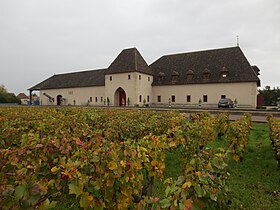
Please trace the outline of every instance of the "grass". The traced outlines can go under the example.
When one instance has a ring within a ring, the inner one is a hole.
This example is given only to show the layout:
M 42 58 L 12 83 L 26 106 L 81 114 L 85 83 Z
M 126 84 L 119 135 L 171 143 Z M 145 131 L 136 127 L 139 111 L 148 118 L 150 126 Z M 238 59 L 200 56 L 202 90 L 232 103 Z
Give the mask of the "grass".
M 228 181 L 228 185 L 230 190 L 229 195 L 229 199 L 231 202 L 227 209 L 269 210 L 280 210 L 280 170 L 278 170 L 276 162 L 269 137 L 269 132 L 268 125 L 264 123 L 254 123 L 251 134 L 249 144 L 245 153 L 244 159 L 240 162 L 232 161 L 229 164 L 228 168 L 231 175 Z M 182 170 L 183 164 L 178 157 L 180 156 L 179 151 L 175 151 L 166 153 L 166 161 L 165 178 L 172 177 L 175 179 L 179 176 Z M 164 187 L 160 182 L 156 182 L 155 187 L 156 195 L 160 196 L 160 197 L 164 195 Z M 217 142 L 213 145 L 220 146 L 222 142 Z
M 280 172 L 277 166 L 277 162 L 276 162 L 269 137 L 269 132 L 268 125 L 263 123 L 254 123 L 249 144 L 243 161 L 239 163 L 232 161 L 229 165 L 229 171 L 231 174 L 228 184 L 231 190 L 230 194 L 232 203 L 231 208 L 234 209 L 257 209 L 261 210 L 263 209 L 280 210 Z

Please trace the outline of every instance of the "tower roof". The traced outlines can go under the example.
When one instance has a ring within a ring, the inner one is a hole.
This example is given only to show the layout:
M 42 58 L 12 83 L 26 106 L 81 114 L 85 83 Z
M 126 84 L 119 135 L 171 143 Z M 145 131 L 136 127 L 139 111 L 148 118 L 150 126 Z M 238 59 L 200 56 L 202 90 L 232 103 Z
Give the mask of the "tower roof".
M 128 49 L 124 49 L 111 64 L 105 72 L 105 74 L 114 74 L 118 73 L 135 72 L 145 73 L 146 74 L 153 75 L 153 72 L 146 62 L 142 56 L 136 48 L 130 48 Z

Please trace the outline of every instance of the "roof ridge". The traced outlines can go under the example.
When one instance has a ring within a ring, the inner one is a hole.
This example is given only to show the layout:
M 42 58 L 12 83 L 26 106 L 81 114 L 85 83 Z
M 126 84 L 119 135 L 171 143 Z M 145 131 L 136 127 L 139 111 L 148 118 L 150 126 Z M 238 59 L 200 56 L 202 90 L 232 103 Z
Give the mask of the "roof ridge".
M 84 70 L 80 70 L 73 72 L 60 73 L 56 74 L 56 73 L 52 76 L 62 75 L 75 74 L 80 73 L 84 73 L 94 71 L 100 71 L 105 70 L 108 68 L 103 68 L 101 69 L 92 69 Z
M 163 57 L 177 55 L 191 54 L 195 53 L 199 53 L 213 51 L 217 51 L 229 49 L 237 48 L 241 49 L 240 48 L 239 46 L 234 46 L 232 47 L 216 48 L 211 49 L 199 50 L 195 51 L 183 52 L 168 54 L 162 56 L 159 58 Z

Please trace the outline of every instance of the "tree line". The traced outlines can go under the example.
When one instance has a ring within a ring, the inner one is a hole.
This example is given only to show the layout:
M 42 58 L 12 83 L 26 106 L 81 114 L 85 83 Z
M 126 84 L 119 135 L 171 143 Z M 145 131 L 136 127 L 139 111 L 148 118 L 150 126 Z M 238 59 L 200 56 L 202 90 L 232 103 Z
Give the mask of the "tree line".
M 262 89 L 263 90 L 259 89 L 259 93 L 263 96 L 264 102 L 263 102 L 264 104 L 262 105 L 278 105 L 276 104 L 280 103 L 280 89 L 279 87 L 275 87 L 271 88 L 270 86 L 264 86 L 266 87 Z
M 0 103 L 16 103 L 20 104 L 21 103 L 20 99 L 15 96 L 16 95 L 12 93 L 8 93 L 4 85 L 0 85 Z

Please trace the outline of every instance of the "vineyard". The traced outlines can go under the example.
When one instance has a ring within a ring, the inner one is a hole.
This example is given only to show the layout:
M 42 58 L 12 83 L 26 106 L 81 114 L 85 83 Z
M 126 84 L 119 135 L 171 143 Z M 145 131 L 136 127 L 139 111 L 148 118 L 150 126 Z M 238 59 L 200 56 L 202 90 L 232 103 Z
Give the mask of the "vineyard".
M 275 152 L 275 157 L 278 162 L 278 167 L 280 170 L 280 121 L 275 118 L 272 117 L 272 115 L 268 115 L 267 118 L 268 123 L 270 131 L 270 138 L 274 152 Z
M 226 114 L 211 116 L 207 113 L 193 114 L 187 119 L 184 114 L 173 112 L 158 112 L 152 111 L 74 108 L 36 108 L 20 107 L 8 108 L 0 108 L 0 181 L 0 204 L 5 209 L 50 209 L 62 204 L 70 208 L 74 206 L 86 209 L 204 209 L 224 209 L 228 204 L 227 194 L 229 190 L 227 185 L 227 181 L 230 175 L 228 167 L 228 161 L 242 161 L 248 143 L 251 127 L 251 115 L 245 115 L 238 120 L 231 122 Z M 179 158 L 182 162 L 183 169 L 178 177 L 164 178 L 166 153 L 175 150 L 179 153 Z M 155 188 L 155 183 L 160 183 L 164 188 L 164 193 L 159 196 Z M 216 141 L 222 142 L 217 148 Z

